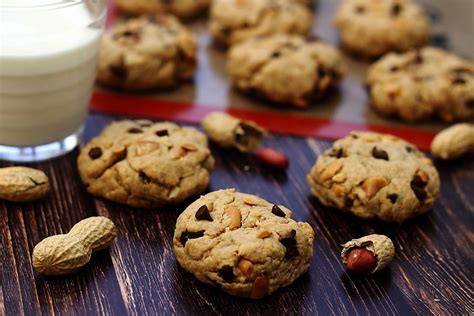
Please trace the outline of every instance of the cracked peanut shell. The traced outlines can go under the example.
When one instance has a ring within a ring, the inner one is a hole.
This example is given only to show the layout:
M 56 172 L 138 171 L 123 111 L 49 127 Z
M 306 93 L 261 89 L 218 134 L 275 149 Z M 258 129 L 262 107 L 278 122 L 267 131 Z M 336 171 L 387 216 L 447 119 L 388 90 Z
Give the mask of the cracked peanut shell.
M 341 258 L 344 264 L 348 263 L 347 262 L 347 256 L 350 251 L 355 248 L 363 248 L 371 252 L 375 257 L 377 261 L 376 267 L 369 273 L 374 273 L 384 269 L 388 266 L 393 259 L 395 252 L 393 243 L 390 238 L 384 235 L 373 234 L 349 241 L 342 245 L 343 247 L 341 254 Z
M 264 129 L 253 122 L 239 119 L 225 113 L 219 112 L 214 112 L 207 115 L 202 122 L 202 126 L 205 132 L 210 139 L 222 147 L 232 147 L 244 152 L 249 152 L 253 151 L 259 147 L 266 132 Z
M 7 167 L 3 168 L 0 168 L 0 199 L 16 202 L 27 202 L 37 200 L 46 196 L 49 189 L 48 178 L 45 173 L 39 170 L 27 167 Z

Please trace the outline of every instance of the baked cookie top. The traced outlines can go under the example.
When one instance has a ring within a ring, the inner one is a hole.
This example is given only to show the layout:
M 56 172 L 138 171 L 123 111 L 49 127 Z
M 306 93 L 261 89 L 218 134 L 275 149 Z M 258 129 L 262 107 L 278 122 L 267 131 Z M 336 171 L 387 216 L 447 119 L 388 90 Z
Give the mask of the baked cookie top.
M 324 42 L 314 39 L 307 39 L 301 36 L 284 34 L 277 34 L 269 36 L 249 39 L 233 46 L 229 52 L 227 70 L 234 85 L 244 91 L 255 93 L 274 102 L 289 103 L 300 108 L 310 105 L 311 101 L 320 97 L 331 87 L 336 86 L 344 74 L 345 68 L 341 55 L 337 49 Z
M 98 81 L 106 85 L 131 90 L 141 90 L 155 88 L 166 88 L 174 86 L 180 81 L 188 79 L 193 75 L 196 65 L 197 38 L 189 31 L 174 17 L 170 15 L 160 14 L 162 15 L 147 16 L 131 19 L 123 23 L 115 25 L 112 29 L 105 33 L 102 39 L 98 65 Z
M 312 16 L 311 12 L 307 6 L 297 1 L 291 0 L 216 0 L 211 4 L 209 26 L 209 30 L 216 43 L 226 47 L 241 41 L 252 37 L 272 34 L 277 33 L 306 34 L 309 30 L 312 22 Z
M 323 204 L 345 210 L 363 218 L 399 222 L 429 210 L 438 196 L 440 184 L 438 173 L 431 161 L 413 145 L 394 136 L 369 132 L 353 132 L 346 137 L 335 142 L 333 146 L 320 155 L 307 178 L 313 194 L 317 196 Z
M 430 33 L 429 23 L 425 13 L 422 8 L 411 0 L 344 0 L 340 6 L 335 17 L 335 23 L 340 32 L 341 39 L 345 47 L 358 54 L 371 58 L 380 56 L 389 51 L 404 51 L 422 46 L 428 41 Z
M 173 241 L 176 257 L 182 267 L 193 274 L 202 282 L 219 287 L 229 294 L 257 299 L 270 294 L 280 287 L 287 286 L 307 270 L 313 253 L 313 244 L 314 232 L 309 224 L 291 219 L 292 212 L 284 206 L 272 204 L 256 196 L 237 192 L 233 189 L 212 192 L 200 198 L 190 205 L 178 218 Z
M 474 64 L 440 49 L 431 47 L 400 54 L 391 53 L 369 67 L 367 81 L 374 108 L 386 115 L 396 115 L 407 121 L 415 121 L 435 117 L 447 122 L 474 118 Z
M 214 160 L 208 148 L 207 139 L 204 134 L 191 127 L 182 127 L 170 122 L 155 123 L 145 120 L 134 121 L 126 120 L 113 123 L 104 129 L 101 134 L 90 141 L 81 151 L 78 158 L 78 167 L 81 178 L 90 193 L 107 199 L 134 207 L 140 207 L 149 208 L 181 202 L 188 197 L 203 191 L 208 185 L 211 171 L 214 165 Z
M 146 0 L 116 0 L 117 7 L 123 12 L 134 15 L 151 14 L 167 12 L 184 19 L 190 18 L 204 11 L 208 7 L 210 0 L 152 0 L 154 1 Z

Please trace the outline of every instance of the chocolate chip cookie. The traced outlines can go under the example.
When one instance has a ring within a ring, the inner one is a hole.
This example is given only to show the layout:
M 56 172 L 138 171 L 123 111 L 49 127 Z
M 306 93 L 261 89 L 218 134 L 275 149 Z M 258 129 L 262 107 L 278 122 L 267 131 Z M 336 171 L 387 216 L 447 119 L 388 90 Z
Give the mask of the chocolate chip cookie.
M 237 192 L 233 188 L 209 193 L 191 204 L 178 218 L 173 241 L 176 257 L 181 266 L 202 282 L 215 286 L 232 295 L 259 299 L 274 292 L 279 288 L 289 285 L 307 270 L 313 253 L 314 232 L 309 224 L 291 219 L 292 212 L 284 206 L 272 204 L 256 196 Z
M 368 132 L 353 132 L 346 137 L 335 142 L 332 147 L 319 156 L 316 163 L 307 177 L 312 193 L 326 206 L 335 207 L 366 219 L 379 219 L 385 221 L 401 222 L 414 216 L 427 212 L 432 206 L 438 195 L 440 187 L 440 182 L 438 173 L 431 161 L 413 145 L 394 136 Z
M 191 196 L 200 193 L 207 187 L 214 164 L 214 160 L 209 150 L 206 136 L 192 127 L 182 127 L 170 122 L 155 123 L 145 120 L 132 121 L 126 120 L 113 123 L 104 129 L 101 134 L 93 139 L 82 149 L 78 158 L 78 167 L 81 178 L 91 194 L 134 207 L 150 208 L 159 207 L 166 204 L 178 203 Z
M 248 38 L 278 33 L 305 34 L 309 31 L 312 21 L 312 15 L 308 6 L 293 0 L 214 0 L 211 5 L 210 13 L 209 30 L 214 39 L 215 43 L 221 46 L 226 47 Z
M 390 51 L 406 51 L 410 49 L 421 47 L 428 42 L 430 35 L 430 28 L 428 20 L 425 13 L 422 8 L 411 0 L 344 0 L 340 6 L 335 17 L 335 24 L 339 30 L 342 43 L 345 48 L 359 55 L 370 58 L 378 57 Z
M 390 116 L 397 116 L 406 121 L 411 122 L 436 117 L 443 121 L 448 122 L 472 119 L 474 115 L 474 64 L 438 48 L 427 47 L 420 50 L 416 50 L 401 54 L 392 53 L 384 57 L 369 68 L 367 81 L 372 105 L 379 113 Z
M 298 107 L 306 107 L 321 97 L 332 87 L 336 87 L 343 75 L 345 68 L 338 50 L 323 42 L 314 39 L 309 40 L 297 35 L 277 34 L 268 37 L 252 38 L 233 46 L 229 53 L 227 70 L 234 86 L 243 91 L 277 103 L 286 103 Z
M 104 85 L 129 90 L 145 90 L 157 88 L 168 88 L 176 86 L 179 82 L 190 79 L 195 71 L 196 63 L 197 40 L 195 36 L 182 25 L 177 19 L 170 15 L 155 15 L 131 19 L 124 23 L 115 26 L 104 35 L 102 39 L 98 65 L 97 80 Z
M 206 10 L 209 4 L 210 0 L 154 0 L 152 1 L 148 0 L 116 0 L 115 2 L 119 10 L 127 14 L 134 15 L 152 14 L 168 12 L 179 17 L 179 18 L 186 19 L 196 16 Z

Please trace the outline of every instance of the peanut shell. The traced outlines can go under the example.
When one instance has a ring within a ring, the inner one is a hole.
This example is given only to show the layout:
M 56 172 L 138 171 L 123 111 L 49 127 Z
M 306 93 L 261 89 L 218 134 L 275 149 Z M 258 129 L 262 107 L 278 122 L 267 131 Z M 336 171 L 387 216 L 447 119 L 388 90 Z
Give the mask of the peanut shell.
M 7 167 L 5 168 L 0 168 L 0 199 L 16 202 L 27 202 L 36 200 L 45 197 L 49 189 L 48 178 L 45 173 L 39 170 L 27 167 Z
M 464 123 L 458 123 L 442 131 L 436 135 L 431 144 L 431 152 L 436 157 L 445 160 L 456 159 L 470 152 L 474 152 L 474 124 Z
M 342 245 L 343 247 L 341 254 L 341 258 L 344 264 L 348 263 L 347 262 L 347 253 L 354 248 L 364 248 L 373 253 L 377 261 L 377 266 L 370 272 L 373 273 L 378 272 L 388 266 L 393 259 L 395 252 L 393 243 L 390 238 L 384 235 L 373 234 L 349 241 Z

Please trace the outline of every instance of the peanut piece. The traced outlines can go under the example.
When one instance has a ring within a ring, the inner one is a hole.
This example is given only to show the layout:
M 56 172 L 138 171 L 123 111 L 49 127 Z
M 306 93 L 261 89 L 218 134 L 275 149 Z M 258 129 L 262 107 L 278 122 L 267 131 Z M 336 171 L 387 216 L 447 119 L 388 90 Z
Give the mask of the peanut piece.
M 429 178 L 428 174 L 423 171 L 420 170 L 415 174 L 418 175 L 423 182 L 428 183 Z
M 431 152 L 436 157 L 445 160 L 456 159 L 470 152 L 474 152 L 474 124 L 464 123 L 458 123 L 442 131 L 436 135 L 431 144 Z
M 79 269 L 83 266 L 90 260 L 92 252 L 100 250 L 109 246 L 116 236 L 116 228 L 112 221 L 104 217 L 91 217 L 83 220 L 74 225 L 68 234 L 64 234 L 51 236 L 43 240 L 35 246 L 32 257 L 33 267 L 39 272 L 48 275 L 61 275 L 71 273 Z
M 4 168 L 0 168 L 0 199 L 16 202 L 27 202 L 43 198 L 47 193 L 49 189 L 48 178 L 44 172 L 32 168 L 24 167 L 8 167 Z
M 371 274 L 381 270 L 390 264 L 395 254 L 394 245 L 388 236 L 373 234 L 352 240 L 342 245 L 343 249 L 341 253 L 341 258 L 343 262 L 347 267 L 349 271 Z
M 258 276 L 254 282 L 250 296 L 251 299 L 260 299 L 264 297 L 268 292 L 269 288 L 269 282 L 268 278 L 262 276 Z
M 258 231 L 257 236 L 257 238 L 259 238 L 263 239 L 268 237 L 271 236 L 272 233 L 268 230 L 264 228 L 262 228 Z
M 195 145 L 191 144 L 183 144 L 182 147 L 184 150 L 189 151 L 197 151 L 198 149 Z
M 367 194 L 367 195 L 369 199 L 374 196 L 377 192 L 385 186 L 387 185 L 387 181 L 382 177 L 372 177 L 367 179 L 363 182 L 362 187 Z
M 209 212 L 212 212 L 214 209 L 214 203 L 212 202 L 208 203 L 206 205 L 208 209 Z
M 339 159 L 330 163 L 322 172 L 320 176 L 322 181 L 324 181 L 332 177 L 338 172 L 340 171 L 343 165 L 342 166 L 342 161 Z
M 238 264 L 238 267 L 241 272 L 247 277 L 249 277 L 253 271 L 253 263 L 250 261 L 245 259 L 241 259 Z
M 160 148 L 160 144 L 156 142 L 146 141 L 141 141 L 137 143 L 135 151 L 137 157 L 140 157 L 146 155 L 159 149 Z
M 252 199 L 250 198 L 245 198 L 244 201 L 244 203 L 251 206 L 255 206 L 259 204 L 258 203 Z
M 231 222 L 229 226 L 230 229 L 232 230 L 241 227 L 241 214 L 239 209 L 238 209 L 234 206 L 228 206 L 226 209 L 226 211 L 230 217 L 231 218 Z

